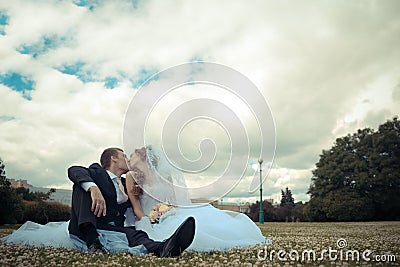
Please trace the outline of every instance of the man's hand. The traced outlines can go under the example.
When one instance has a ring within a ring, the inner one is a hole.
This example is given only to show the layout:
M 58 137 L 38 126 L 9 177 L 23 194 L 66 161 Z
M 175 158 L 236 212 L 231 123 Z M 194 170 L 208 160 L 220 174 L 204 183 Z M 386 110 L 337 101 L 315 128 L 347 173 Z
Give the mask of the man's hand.
M 92 204 L 91 211 L 95 213 L 93 214 L 98 217 L 105 216 L 106 214 L 106 205 L 105 200 L 101 193 L 100 189 L 96 186 L 92 186 L 89 188 L 90 194 L 91 192 Z

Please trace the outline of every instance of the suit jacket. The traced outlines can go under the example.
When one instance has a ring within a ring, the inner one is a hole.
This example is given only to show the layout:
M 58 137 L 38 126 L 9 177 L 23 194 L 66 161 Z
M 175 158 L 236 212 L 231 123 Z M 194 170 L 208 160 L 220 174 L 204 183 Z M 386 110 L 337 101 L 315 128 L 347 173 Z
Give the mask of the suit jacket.
M 100 190 L 106 202 L 106 216 L 96 217 L 93 215 L 97 223 L 106 223 L 113 222 L 117 225 L 122 226 L 125 218 L 124 214 L 128 206 L 131 206 L 130 201 L 120 204 L 117 203 L 117 196 L 114 184 L 105 169 L 101 167 L 98 163 L 94 163 L 87 168 L 79 166 L 73 166 L 68 169 L 68 178 L 74 183 L 73 190 L 77 190 L 87 194 L 91 197 L 89 192 L 84 192 L 81 186 L 81 182 L 94 182 Z M 71 216 L 70 229 L 72 226 L 72 233 L 78 231 L 79 233 L 78 222 L 80 219 L 75 216 Z M 87 214 L 87 211 L 79 211 L 78 214 Z M 125 188 L 125 178 L 120 178 Z M 73 214 L 77 207 L 72 207 Z M 73 196 L 74 198 L 74 191 Z

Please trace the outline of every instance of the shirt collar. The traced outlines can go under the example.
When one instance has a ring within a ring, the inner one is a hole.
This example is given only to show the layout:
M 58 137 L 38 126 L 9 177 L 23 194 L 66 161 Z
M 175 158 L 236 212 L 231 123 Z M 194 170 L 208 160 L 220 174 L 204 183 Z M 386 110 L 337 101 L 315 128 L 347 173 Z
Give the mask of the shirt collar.
M 115 174 L 108 170 L 106 170 L 111 179 L 112 179 L 118 178 L 119 177 L 115 175 Z

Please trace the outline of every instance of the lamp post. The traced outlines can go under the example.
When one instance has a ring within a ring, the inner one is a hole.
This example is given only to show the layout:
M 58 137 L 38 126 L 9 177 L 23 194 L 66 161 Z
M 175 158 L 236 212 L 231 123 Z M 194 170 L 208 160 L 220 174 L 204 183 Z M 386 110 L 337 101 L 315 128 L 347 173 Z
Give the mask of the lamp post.
M 258 161 L 260 166 L 260 204 L 259 219 L 259 223 L 262 224 L 264 223 L 264 212 L 262 208 L 262 167 L 263 159 L 260 158 Z

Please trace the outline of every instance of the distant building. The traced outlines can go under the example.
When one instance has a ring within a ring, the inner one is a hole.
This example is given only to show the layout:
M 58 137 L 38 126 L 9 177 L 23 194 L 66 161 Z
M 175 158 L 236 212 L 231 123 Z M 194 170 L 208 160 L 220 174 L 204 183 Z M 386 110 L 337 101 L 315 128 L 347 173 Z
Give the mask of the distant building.
M 242 203 L 226 202 L 220 201 L 218 204 L 218 201 L 215 201 L 210 204 L 217 208 L 221 210 L 226 210 L 238 212 L 242 213 L 246 213 L 250 212 L 250 203 L 246 202 L 247 203 Z
M 210 202 L 208 199 L 204 198 L 198 198 L 194 199 L 191 199 L 192 203 L 209 203 L 216 208 L 220 209 L 221 210 L 226 210 L 243 213 L 247 213 L 250 212 L 250 203 L 248 202 L 243 202 L 239 203 L 233 202 L 214 201 Z
M 274 205 L 274 201 L 271 197 L 271 199 L 266 199 L 264 200 L 268 202 L 272 205 Z
M 204 198 L 196 198 L 194 199 L 190 199 L 192 203 L 200 204 L 203 203 L 209 203 L 210 201 L 208 199 Z
M 11 187 L 16 188 L 22 187 L 27 188 L 28 188 L 28 189 L 33 187 L 32 185 L 28 184 L 27 180 L 17 179 L 19 180 L 11 179 L 7 179 L 7 181 L 9 181 L 11 185 Z

